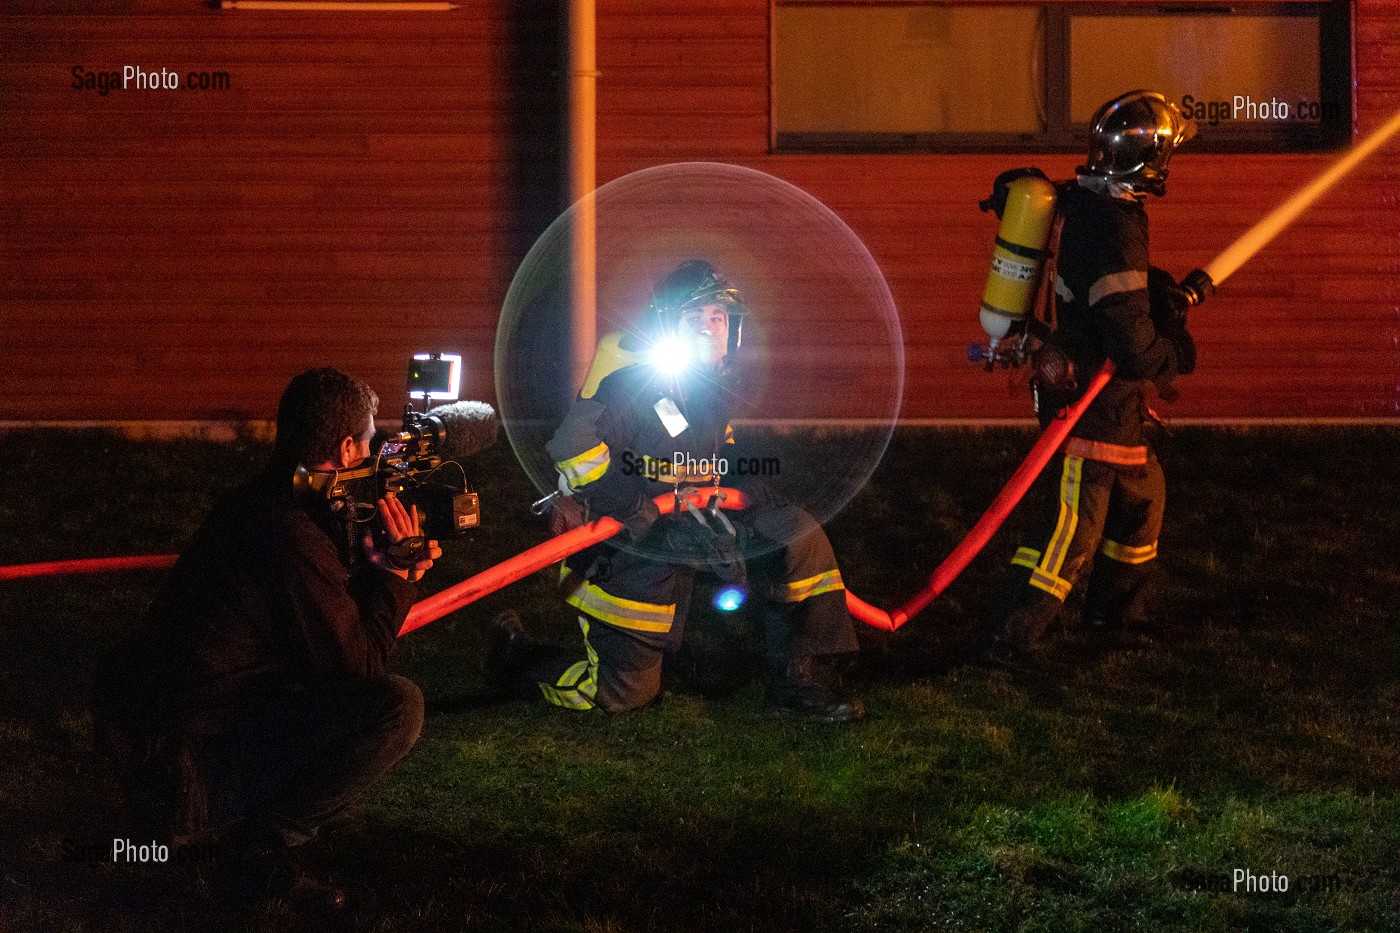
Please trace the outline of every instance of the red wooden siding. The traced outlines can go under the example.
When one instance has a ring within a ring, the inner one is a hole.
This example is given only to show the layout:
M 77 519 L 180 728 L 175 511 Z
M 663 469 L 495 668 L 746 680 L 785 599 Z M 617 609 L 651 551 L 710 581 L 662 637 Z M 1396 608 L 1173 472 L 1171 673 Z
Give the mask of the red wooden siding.
M 360 14 L 211 11 L 197 0 L 111 0 L 95 3 L 53 1 L 8 5 L 0 22 L 0 158 L 4 272 L 0 284 L 1 419 L 174 419 L 269 416 L 288 377 L 313 364 L 335 365 L 369 378 L 385 401 L 380 412 L 392 417 L 402 398 L 405 362 L 414 349 L 444 349 L 466 355 L 468 394 L 492 397 L 492 346 L 501 302 L 520 258 L 557 208 L 557 95 L 553 74 L 558 23 L 552 4 L 492 0 L 455 13 Z M 231 91 L 96 92 L 72 90 L 71 67 L 117 71 L 123 65 L 230 73 Z
M 289 375 L 322 362 L 368 376 L 393 409 L 409 351 L 433 347 L 466 354 L 469 394 L 491 398 L 491 349 L 499 309 L 517 263 L 558 207 L 557 4 L 471 0 L 453 14 L 214 13 L 193 0 L 37 0 L 0 13 L 1 420 L 265 418 Z M 966 345 L 981 336 L 975 317 L 995 223 L 975 207 L 999 170 L 1028 163 L 1065 178 L 1078 160 L 1067 156 L 807 156 L 769 153 L 769 0 L 725 0 L 689 5 L 663 0 L 603 0 L 598 21 L 600 182 L 669 161 L 710 160 L 742 164 L 789 180 L 826 202 L 860 235 L 886 274 L 905 326 L 908 369 L 904 413 L 913 418 L 1025 417 L 1025 396 L 963 361 Z M 1171 411 L 1182 417 L 1396 416 L 1400 406 L 1400 143 L 1394 142 L 1233 278 L 1195 319 L 1202 364 Z M 1154 259 L 1178 273 L 1205 262 L 1331 157 L 1195 155 L 1186 150 L 1174 161 L 1170 195 L 1152 205 Z M 1359 135 L 1400 107 L 1400 0 L 1356 0 L 1355 58 Z M 230 73 L 231 91 L 94 93 L 70 90 L 72 66 L 116 70 L 125 64 Z

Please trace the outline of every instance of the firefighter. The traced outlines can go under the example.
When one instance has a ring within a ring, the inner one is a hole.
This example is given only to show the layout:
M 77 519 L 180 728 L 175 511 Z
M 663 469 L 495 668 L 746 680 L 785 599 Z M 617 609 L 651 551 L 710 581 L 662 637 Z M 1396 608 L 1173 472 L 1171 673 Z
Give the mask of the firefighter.
M 1192 135 L 1195 127 L 1161 94 L 1136 90 L 1105 103 L 1093 117 L 1088 161 L 1061 190 L 1057 207 L 1062 219 L 1053 282 L 1056 327 L 1034 360 L 1038 413 L 1043 426 L 1079 397 L 1087 380 L 1111 359 L 1116 374 L 1089 407 L 1041 479 L 1044 506 L 1012 560 L 1007 581 L 987 624 L 987 661 L 1018 673 L 1035 673 L 1043 660 L 1041 638 L 1073 587 L 1092 566 L 1085 596 L 1084 621 L 1095 630 L 1145 621 L 1145 585 L 1154 566 L 1165 505 L 1162 469 L 1148 442 L 1146 384 L 1151 381 L 1168 402 L 1175 397 L 1173 378 L 1194 370 L 1196 351 L 1186 325 L 1186 308 L 1208 297 L 1209 280 L 1194 272 L 1181 284 L 1149 264 L 1146 196 L 1164 194 L 1169 160 L 1176 147 Z
M 702 568 L 745 591 L 762 630 L 770 675 L 767 697 L 775 711 L 813 720 L 843 722 L 862 718 L 862 701 L 840 691 L 827 659 L 858 649 L 840 572 L 825 532 L 805 511 L 769 498 L 739 512 L 685 509 L 661 519 L 652 498 L 684 487 L 718 487 L 735 440 L 729 418 L 738 385 L 735 363 L 746 309 L 738 292 L 706 261 L 683 262 L 656 288 L 637 347 L 621 358 L 625 364 L 598 379 L 597 367 L 547 448 L 573 505 L 582 505 L 583 519 L 612 516 L 625 526 L 618 538 L 570 557 L 563 568 L 564 601 L 578 614 L 586 657 L 536 661 L 528 671 L 547 701 L 569 709 L 621 712 L 644 707 L 660 694 L 663 653 L 679 648 L 694 572 Z

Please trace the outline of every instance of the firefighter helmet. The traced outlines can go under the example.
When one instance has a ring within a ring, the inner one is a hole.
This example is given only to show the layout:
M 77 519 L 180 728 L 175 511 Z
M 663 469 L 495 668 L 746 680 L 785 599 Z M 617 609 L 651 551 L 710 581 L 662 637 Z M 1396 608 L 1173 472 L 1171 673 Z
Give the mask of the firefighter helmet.
M 1136 192 L 1162 195 L 1165 191 L 1168 163 L 1174 148 L 1194 135 L 1195 125 L 1160 93 L 1137 89 L 1119 96 L 1101 106 L 1091 120 L 1088 163 L 1076 170 L 1081 174 L 1101 177 L 1123 184 Z
M 708 262 L 696 258 L 683 263 L 670 273 L 654 290 L 648 310 L 649 330 L 656 336 L 677 334 L 682 316 L 687 312 L 713 304 L 720 304 L 729 316 L 729 335 L 727 351 L 731 358 L 741 344 L 743 321 L 748 311 L 738 291 Z

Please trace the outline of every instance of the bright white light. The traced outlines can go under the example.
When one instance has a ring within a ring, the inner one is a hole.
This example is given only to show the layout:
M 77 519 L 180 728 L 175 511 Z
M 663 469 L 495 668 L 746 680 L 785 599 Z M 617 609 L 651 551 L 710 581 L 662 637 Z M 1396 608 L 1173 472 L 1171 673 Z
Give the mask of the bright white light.
M 460 383 L 462 367 L 462 357 L 458 354 L 437 354 L 438 358 L 451 364 L 449 388 L 447 392 L 428 392 L 428 398 L 433 399 L 456 401 L 460 396 Z M 413 360 L 426 360 L 431 359 L 433 355 L 425 352 L 414 355 Z M 421 397 L 421 393 L 417 393 L 415 397 Z
M 686 340 L 675 336 L 668 336 L 657 341 L 649 351 L 648 358 L 651 365 L 662 373 L 671 376 L 679 375 L 689 369 L 692 361 L 691 348 Z
M 746 593 L 741 587 L 727 587 L 716 593 L 713 602 L 715 608 L 724 612 L 733 612 L 740 608 L 746 600 Z

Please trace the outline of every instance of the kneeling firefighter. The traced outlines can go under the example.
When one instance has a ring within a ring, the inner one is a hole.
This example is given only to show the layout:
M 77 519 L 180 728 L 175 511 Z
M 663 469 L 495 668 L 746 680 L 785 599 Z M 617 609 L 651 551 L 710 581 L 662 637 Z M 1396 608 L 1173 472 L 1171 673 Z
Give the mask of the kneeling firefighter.
M 1023 283 L 1032 277 L 1021 270 L 1052 257 L 1043 274 L 1054 325 L 1027 320 L 1031 334 L 1044 341 L 1032 359 L 1037 411 L 1043 426 L 1081 395 L 1089 378 L 1111 359 L 1115 376 L 1091 404 L 1041 478 L 1043 504 L 1018 552 L 985 629 L 987 661 L 1023 674 L 1037 670 L 1044 632 L 1091 563 L 1084 613 L 1089 626 L 1104 627 L 1145 620 L 1145 585 L 1153 568 L 1164 509 L 1164 476 L 1147 438 L 1146 382 L 1154 382 L 1164 400 L 1174 400 L 1173 378 L 1194 370 L 1197 352 L 1186 325 L 1186 311 L 1214 291 L 1204 272 L 1192 272 L 1179 286 L 1170 275 L 1149 265 L 1146 195 L 1164 195 L 1169 160 L 1176 147 L 1194 134 L 1194 125 L 1158 92 L 1132 91 L 1103 104 L 1092 120 L 1088 162 L 1076 170 L 1076 178 L 1053 188 L 1037 171 L 1010 173 L 999 180 L 991 202 L 1004 206 L 1008 176 L 1023 202 L 1053 207 L 1056 217 L 1018 226 L 1051 242 L 1041 251 L 1000 237 L 987 299 L 1011 292 L 994 280 Z M 996 343 L 1025 311 L 984 300 L 982 317 Z M 1021 283 L 1019 295 L 1035 291 Z
M 851 721 L 864 715 L 860 699 L 841 693 L 822 657 L 855 652 L 857 645 L 840 572 L 825 532 L 806 512 L 756 491 L 756 504 L 739 512 L 721 513 L 717 503 L 659 518 L 653 497 L 689 487 L 719 487 L 723 458 L 735 448 L 730 416 L 738 382 L 736 361 L 746 309 L 738 292 L 707 261 L 689 260 L 670 273 L 654 292 L 641 334 L 604 336 L 592 370 L 575 404 L 547 445 L 567 497 L 555 511 L 580 510 L 580 521 L 609 515 L 625 525 L 618 537 L 567 559 L 561 582 L 567 604 L 577 611 L 587 656 L 537 658 L 529 667 L 530 678 L 549 702 L 571 709 L 633 710 L 652 702 L 660 692 L 663 655 L 679 648 L 694 576 L 701 568 L 748 594 L 750 609 L 761 625 L 770 675 L 767 701 L 777 711 L 822 721 Z

